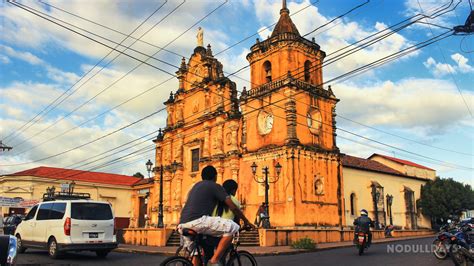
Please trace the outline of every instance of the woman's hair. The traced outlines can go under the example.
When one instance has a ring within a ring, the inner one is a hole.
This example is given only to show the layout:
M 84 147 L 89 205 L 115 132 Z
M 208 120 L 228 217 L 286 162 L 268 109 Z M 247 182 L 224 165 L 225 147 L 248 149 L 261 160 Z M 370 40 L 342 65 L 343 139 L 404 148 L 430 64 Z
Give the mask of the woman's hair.
M 234 195 L 237 189 L 238 189 L 238 185 L 237 182 L 231 179 L 227 179 L 229 180 L 224 181 L 223 185 L 222 185 L 227 194 L 232 195 Z M 229 209 L 225 202 L 219 202 L 217 206 L 217 214 L 218 216 L 222 216 L 223 212 L 228 210 Z
M 233 195 L 238 188 L 238 186 L 237 182 L 231 179 L 229 179 L 225 181 L 222 186 L 229 195 Z

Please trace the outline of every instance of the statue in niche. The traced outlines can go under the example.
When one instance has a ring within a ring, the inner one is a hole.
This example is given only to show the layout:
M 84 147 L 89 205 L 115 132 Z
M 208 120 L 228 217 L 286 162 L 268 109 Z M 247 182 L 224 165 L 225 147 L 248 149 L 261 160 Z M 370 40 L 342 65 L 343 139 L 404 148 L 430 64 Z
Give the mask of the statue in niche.
M 197 46 L 204 47 L 203 42 L 204 44 L 203 39 L 203 30 L 200 26 L 198 29 L 198 32 L 196 36 L 197 38 Z

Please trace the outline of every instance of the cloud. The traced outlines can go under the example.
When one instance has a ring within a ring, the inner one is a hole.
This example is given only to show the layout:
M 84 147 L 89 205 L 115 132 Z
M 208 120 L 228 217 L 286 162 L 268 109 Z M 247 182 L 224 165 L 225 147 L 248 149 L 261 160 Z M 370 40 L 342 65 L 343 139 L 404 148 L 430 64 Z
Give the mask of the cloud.
M 9 58 L 10 57 L 8 57 L 4 55 L 0 54 L 0 62 L 4 64 L 9 64 L 11 62 Z
M 451 55 L 452 60 L 453 60 L 458 63 L 457 64 L 458 70 L 463 73 L 474 73 L 474 67 L 468 64 L 468 62 L 469 60 L 460 54 L 458 53 Z
M 392 32 L 392 35 L 376 43 L 342 59 L 336 61 L 335 58 L 348 50 L 338 52 L 338 50 L 349 45 L 354 42 L 387 28 L 388 26 L 381 22 L 376 22 L 370 26 L 366 26 L 346 18 L 338 20 L 307 36 L 308 39 L 315 38 L 317 42 L 327 54 L 325 62 L 334 61 L 327 65 L 324 72 L 326 79 L 337 76 L 377 60 L 381 58 L 401 50 L 411 45 L 409 40 L 399 33 Z M 316 6 L 309 6 L 311 1 L 305 0 L 300 3 L 290 2 L 288 7 L 294 13 L 299 10 L 305 9 L 303 11 L 290 17 L 302 35 L 308 33 L 334 18 L 323 15 Z M 254 1 L 254 7 L 258 19 L 262 25 L 270 25 L 278 20 L 281 7 L 281 2 L 277 2 L 268 0 L 262 1 Z M 259 34 L 261 38 L 266 39 L 271 34 L 270 30 L 265 30 Z M 419 52 L 414 52 L 403 57 L 402 61 L 410 57 L 416 56 Z M 390 32 L 388 29 L 385 33 Z
M 431 71 L 432 74 L 436 77 L 441 77 L 448 74 L 464 73 L 474 73 L 474 67 L 468 64 L 469 60 L 462 55 L 458 53 L 451 55 L 451 59 L 456 63 L 452 65 L 447 63 L 442 63 L 436 62 L 436 60 L 430 57 L 423 63 L 427 69 Z
M 29 52 L 25 52 L 17 51 L 10 47 L 5 45 L 0 45 L 0 51 L 3 52 L 9 56 L 26 62 L 32 65 L 38 65 L 43 63 L 43 60 L 34 55 Z
M 442 25 L 448 27 L 451 25 L 450 20 L 455 17 L 456 13 L 454 12 L 443 12 L 445 11 L 449 11 L 456 5 L 456 1 L 453 2 L 445 0 L 441 1 L 437 0 L 406 0 L 404 4 L 407 9 L 402 13 L 407 17 L 414 16 L 420 14 L 426 15 L 441 14 L 441 15 L 434 18 L 425 18 L 421 21 L 427 21 L 434 24 Z M 433 30 L 437 30 L 437 27 L 432 27 L 426 24 L 417 23 L 416 26 L 419 27 L 429 27 L 433 29 Z M 462 4 L 458 7 L 462 9 Z M 442 13 L 438 13 L 438 11 L 443 11 Z M 447 6 L 450 9 L 446 9 Z
M 442 134 L 451 128 L 461 125 L 471 118 L 454 84 L 450 81 L 439 79 L 430 79 L 408 78 L 398 81 L 381 81 L 373 84 L 365 85 L 350 83 L 339 84 L 334 90 L 336 94 L 342 101 L 337 105 L 340 114 L 365 124 L 376 126 L 386 126 L 401 129 L 421 130 L 427 134 Z M 463 94 L 468 103 L 472 106 L 474 99 L 474 93 L 464 90 Z
M 455 67 L 445 63 L 439 63 L 435 61 L 432 57 L 430 57 L 422 64 L 431 71 L 434 76 L 438 77 L 446 75 L 450 73 L 454 74 L 456 71 Z

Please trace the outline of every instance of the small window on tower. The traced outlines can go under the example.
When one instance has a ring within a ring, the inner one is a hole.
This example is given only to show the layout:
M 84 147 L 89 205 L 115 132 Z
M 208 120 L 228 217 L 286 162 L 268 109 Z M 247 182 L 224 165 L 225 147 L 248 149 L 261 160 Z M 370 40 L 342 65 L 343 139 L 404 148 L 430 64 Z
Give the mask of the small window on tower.
M 193 172 L 198 172 L 199 170 L 199 148 L 195 149 L 192 149 L 191 152 L 191 157 L 192 161 L 191 170 Z
M 308 60 L 307 60 L 304 65 L 304 78 L 306 82 L 310 82 L 311 77 L 310 72 L 311 74 L 311 62 Z
M 272 80 L 272 76 L 271 63 L 269 61 L 265 61 L 263 65 L 265 76 L 265 81 L 267 82 L 271 82 Z

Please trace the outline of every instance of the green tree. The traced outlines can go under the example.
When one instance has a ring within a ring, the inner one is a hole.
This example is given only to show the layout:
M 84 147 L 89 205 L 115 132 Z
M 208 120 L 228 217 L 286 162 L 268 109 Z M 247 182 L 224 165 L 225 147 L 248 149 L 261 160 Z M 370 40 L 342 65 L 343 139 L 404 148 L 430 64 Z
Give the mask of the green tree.
M 144 178 L 144 175 L 139 172 L 136 173 L 132 175 L 135 177 L 140 178 Z
M 421 208 L 423 214 L 431 216 L 433 220 L 441 218 L 445 220 L 451 215 L 460 215 L 463 210 L 467 210 L 474 209 L 474 192 L 470 185 L 465 185 L 450 178 L 445 179 L 437 177 L 434 181 L 430 181 L 421 188 L 421 195 L 417 205 Z

